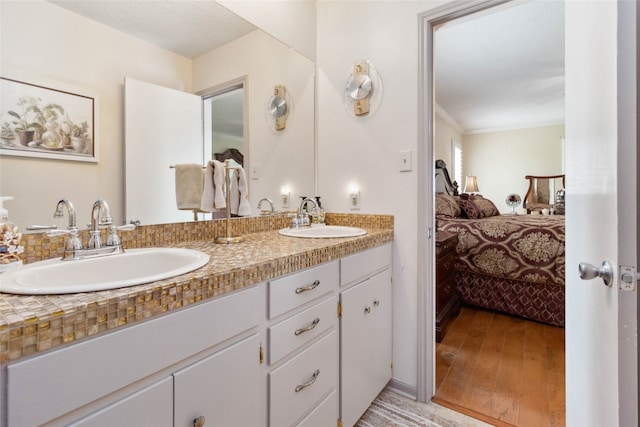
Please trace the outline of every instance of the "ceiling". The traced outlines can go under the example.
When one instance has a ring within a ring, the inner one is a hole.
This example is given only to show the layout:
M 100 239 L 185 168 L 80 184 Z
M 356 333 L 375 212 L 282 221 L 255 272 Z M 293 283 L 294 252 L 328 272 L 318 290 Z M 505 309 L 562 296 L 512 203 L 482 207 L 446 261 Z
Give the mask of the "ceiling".
M 155 0 L 48 0 L 52 3 L 140 39 L 144 40 L 185 57 L 192 59 L 253 31 L 256 27 L 212 0 L 181 0 L 177 1 Z
M 564 1 L 532 1 L 515 3 L 451 22 L 436 31 L 434 52 L 436 99 L 440 111 L 458 125 L 458 130 L 468 134 L 486 131 L 532 127 L 564 123 Z
M 434 57 L 436 89 L 436 101 L 439 113 L 464 134 L 558 124 L 564 123 L 564 2 L 559 0 L 514 2 L 447 23 L 436 31 Z M 48 0 L 53 3 L 128 34 L 192 59 L 229 42 L 257 28 L 212 0 L 186 0 L 172 1 L 150 0 Z

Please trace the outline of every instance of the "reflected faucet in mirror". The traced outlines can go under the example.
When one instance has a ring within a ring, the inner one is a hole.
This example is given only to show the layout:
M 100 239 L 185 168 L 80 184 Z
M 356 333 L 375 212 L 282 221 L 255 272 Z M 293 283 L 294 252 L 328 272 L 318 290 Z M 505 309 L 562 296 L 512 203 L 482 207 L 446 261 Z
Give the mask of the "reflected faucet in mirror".
M 257 207 L 257 209 L 260 215 L 272 215 L 275 213 L 274 208 L 273 202 L 268 198 L 263 198 L 259 200 Z M 269 210 L 266 210 L 262 209 L 262 203 L 266 201 L 269 206 Z

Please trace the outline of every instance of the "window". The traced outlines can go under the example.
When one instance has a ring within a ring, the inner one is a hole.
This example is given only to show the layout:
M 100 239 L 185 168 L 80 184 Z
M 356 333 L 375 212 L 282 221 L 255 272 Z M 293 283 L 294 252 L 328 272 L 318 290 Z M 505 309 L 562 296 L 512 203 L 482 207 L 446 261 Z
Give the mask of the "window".
M 460 187 L 462 184 L 462 165 L 463 161 L 462 159 L 463 155 L 462 150 L 462 146 L 460 142 L 452 138 L 451 143 L 451 154 L 452 164 L 450 169 L 453 173 L 452 179 L 458 183 L 459 187 L 459 191 L 463 191 Z

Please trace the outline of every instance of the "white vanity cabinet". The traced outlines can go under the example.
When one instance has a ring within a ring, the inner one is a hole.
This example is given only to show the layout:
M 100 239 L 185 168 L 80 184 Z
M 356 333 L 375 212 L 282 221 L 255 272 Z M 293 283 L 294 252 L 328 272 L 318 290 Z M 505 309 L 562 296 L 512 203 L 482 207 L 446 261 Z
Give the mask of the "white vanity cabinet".
M 344 426 L 353 426 L 391 377 L 391 243 L 265 282 L 92 338 L 3 365 L 0 374 L 0 427 L 50 426 L 69 425 L 87 427 L 168 426 L 191 427 L 197 419 L 205 426 L 271 427 L 292 426 L 315 427 L 335 426 L 341 418 Z
M 268 282 L 268 319 L 267 323 L 268 351 L 267 377 L 269 396 L 269 407 L 268 412 L 269 426 L 274 427 L 298 425 L 310 427 L 319 427 L 336 425 L 338 417 L 338 317 L 338 303 L 337 294 L 339 278 L 339 261 L 334 261 Z
M 340 320 L 340 415 L 344 426 L 353 426 L 392 377 L 392 299 L 391 276 L 391 245 L 386 245 L 341 259 L 341 284 L 340 301 L 342 314 Z
M 3 421 L 9 427 L 20 427 L 36 425 L 131 426 L 149 425 L 158 426 L 192 426 L 194 417 L 204 416 L 215 420 L 205 425 L 216 425 L 216 419 L 225 425 L 264 425 L 263 416 L 256 417 L 252 411 L 239 410 L 239 405 L 255 403 L 264 398 L 264 394 L 256 385 L 260 383 L 258 326 L 260 317 L 255 308 L 263 304 L 258 287 L 252 287 L 145 322 L 21 361 L 8 364 L 3 375 L 3 386 L 7 390 Z M 232 418 L 236 424 L 226 423 Z

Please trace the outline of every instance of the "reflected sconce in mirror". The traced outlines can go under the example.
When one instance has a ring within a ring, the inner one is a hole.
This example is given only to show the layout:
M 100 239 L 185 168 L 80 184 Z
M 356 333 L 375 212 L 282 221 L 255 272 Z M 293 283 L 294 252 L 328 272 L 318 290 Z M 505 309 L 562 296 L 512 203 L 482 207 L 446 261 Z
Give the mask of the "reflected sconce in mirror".
M 477 177 L 473 175 L 468 175 L 470 176 L 466 176 L 465 181 L 464 193 L 478 193 L 479 191 L 478 183 L 477 181 Z
M 290 200 L 290 189 L 288 185 L 283 185 L 280 192 L 281 194 L 282 200 L 282 204 L 283 208 L 289 208 Z
M 382 95 L 382 81 L 379 74 L 373 65 L 368 60 L 358 60 L 350 69 L 344 92 L 344 104 L 346 109 L 349 114 L 355 117 L 362 117 L 373 113 L 379 105 Z
M 288 119 L 291 114 L 292 108 L 292 102 L 285 85 L 276 85 L 273 94 L 268 101 L 267 110 L 267 120 L 271 129 L 277 132 L 284 131 L 286 128 Z
M 360 191 L 358 185 L 354 182 L 352 182 L 349 186 L 349 196 L 351 200 L 351 209 L 354 210 L 358 210 L 360 207 Z

